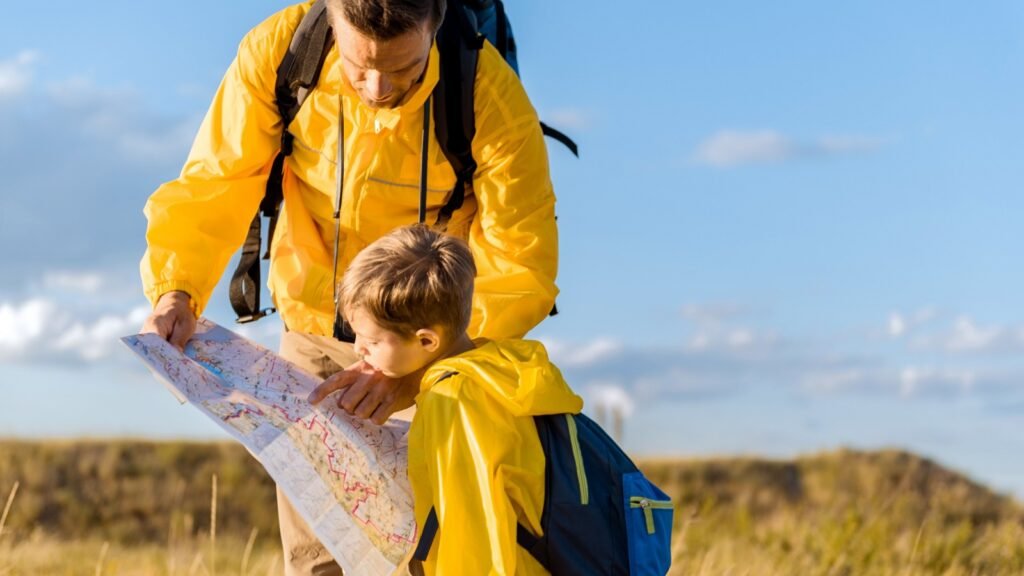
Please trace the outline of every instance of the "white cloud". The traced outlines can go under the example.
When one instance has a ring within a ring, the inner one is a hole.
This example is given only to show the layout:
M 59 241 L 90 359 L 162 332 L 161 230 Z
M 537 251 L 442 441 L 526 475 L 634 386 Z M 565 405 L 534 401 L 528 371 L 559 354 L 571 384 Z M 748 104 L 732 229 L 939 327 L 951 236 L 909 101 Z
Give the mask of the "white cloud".
M 687 340 L 687 347 L 692 350 L 705 351 L 717 348 L 743 349 L 759 344 L 770 344 L 776 341 L 776 337 L 769 333 L 760 333 L 752 328 L 734 325 L 750 313 L 746 308 L 734 303 L 718 302 L 716 303 L 690 304 L 682 308 L 682 316 L 693 325 L 693 331 Z
M 925 353 L 982 353 L 986 354 L 1024 351 L 1024 327 L 1009 325 L 983 325 L 969 315 L 962 314 L 958 316 L 941 315 L 933 308 L 923 308 L 911 314 L 896 312 L 891 313 L 887 322 L 887 332 L 889 336 L 904 340 L 913 351 Z
M 587 406 L 599 415 L 618 412 L 622 417 L 629 417 L 635 409 L 635 405 L 630 393 L 620 383 L 604 381 L 595 381 L 584 387 Z
M 972 390 L 980 377 L 974 371 L 965 369 L 952 369 L 924 368 L 909 366 L 900 371 L 898 380 L 900 394 L 905 397 L 910 397 L 926 391 L 933 392 L 968 392 Z
M 554 128 L 564 132 L 572 130 L 581 131 L 588 129 L 592 124 L 591 115 L 582 109 L 576 108 L 559 108 L 544 112 L 540 118 L 547 124 Z
M 688 347 L 694 350 L 706 350 L 711 344 L 711 338 L 709 334 L 698 332 L 693 335 L 688 342 Z
M 138 161 L 155 163 L 164 161 L 168 158 L 182 158 L 182 151 L 187 151 L 198 129 L 198 120 L 194 118 L 169 127 L 165 131 L 157 132 L 133 129 L 122 129 L 118 137 L 117 143 L 124 156 Z
M 952 334 L 948 338 L 946 342 L 946 348 L 951 351 L 982 351 L 991 349 L 1001 342 L 1004 333 L 1003 329 L 996 327 L 981 328 L 970 317 L 962 316 L 955 321 Z
M 0 124 L 5 136 L 0 141 L 0 156 L 3 160 L 5 187 L 0 199 L 0 213 L 5 215 L 0 231 L 0 245 L 19 247 L 6 252 L 4 274 L 0 274 L 0 290 L 20 289 L 23 278 L 41 276 L 41 270 L 74 270 L 82 266 L 111 266 L 137 262 L 145 247 L 145 220 L 140 212 L 148 196 L 160 182 L 174 178 L 183 163 L 199 117 L 166 117 L 154 112 L 138 92 L 128 87 L 110 88 L 98 86 L 89 78 L 74 78 L 46 87 L 27 85 L 25 95 L 31 97 L 32 106 L 0 106 Z M 43 230 L 59 230 L 61 234 L 39 234 Z M 69 277 L 52 281 L 65 283 L 70 291 Z
M 742 350 L 769 349 L 778 343 L 778 336 L 769 332 L 759 332 L 750 328 L 742 327 L 708 326 L 694 331 L 685 342 L 688 350 L 700 352 L 709 352 L 723 350 L 741 351 Z
M 99 141 L 109 142 L 124 159 L 138 163 L 166 162 L 168 158 L 182 160 L 198 128 L 199 122 L 198 116 L 182 120 L 176 123 L 154 126 L 152 119 L 147 118 L 139 94 L 129 87 L 111 88 L 97 86 L 89 77 L 74 77 L 52 85 L 48 88 L 48 95 L 53 103 L 74 114 L 77 126 L 88 136 Z
M 133 309 L 125 316 L 106 315 L 88 323 L 75 322 L 58 337 L 53 345 L 55 351 L 70 353 L 88 361 L 98 360 L 107 356 L 120 345 L 119 338 L 131 334 L 137 333 L 152 309 L 148 306 L 140 306 Z
M 878 139 L 853 136 L 825 136 L 813 141 L 805 142 L 797 141 L 773 130 L 747 131 L 723 130 L 714 134 L 699 144 L 691 159 L 699 164 L 723 168 L 756 163 L 777 162 L 806 157 L 871 152 L 882 146 L 882 141 Z
M 886 333 L 895 337 L 879 339 L 877 329 L 865 332 L 844 331 L 801 338 L 779 335 L 769 327 L 753 327 L 740 306 L 713 303 L 688 305 L 682 309 L 690 332 L 678 345 L 667 344 L 658 348 L 633 346 L 598 337 L 586 343 L 553 343 L 552 356 L 572 386 L 615 385 L 638 403 L 648 403 L 676 395 L 696 400 L 765 389 L 782 394 L 871 394 L 908 397 L 973 394 L 988 395 L 1018 389 L 1024 375 L 1024 364 L 1019 353 L 1024 350 L 1024 327 L 986 327 L 963 315 L 954 324 L 938 322 L 943 318 L 932 308 L 921 308 L 914 312 L 891 312 Z M 984 357 L 960 353 L 964 351 L 984 351 Z M 915 345 L 925 335 L 929 338 L 927 347 Z
M 0 358 L 24 354 L 34 344 L 40 340 L 57 317 L 57 306 L 52 302 L 37 298 L 25 302 L 19 305 L 8 303 L 0 303 Z
M 23 51 L 10 60 L 0 60 L 0 97 L 18 95 L 26 91 L 32 81 L 32 66 L 38 58 L 38 54 L 33 51 Z
M 544 343 L 553 362 L 561 366 L 584 366 L 591 365 L 615 355 L 623 349 L 622 344 L 609 338 L 599 338 L 580 345 L 550 340 L 545 340 Z
M 747 329 L 738 329 L 730 332 L 727 338 L 728 345 L 735 348 L 740 348 L 748 346 L 755 342 L 755 337 L 752 331 Z
M 62 308 L 57 302 L 43 298 L 35 298 L 20 303 L 0 302 L 0 359 L 7 361 L 24 362 L 91 362 L 107 357 L 120 346 L 119 337 L 137 332 L 150 311 L 149 306 L 138 306 L 123 314 L 105 314 L 95 318 L 77 319 L 71 311 Z
M 906 330 L 906 322 L 901 314 L 895 313 L 891 313 L 888 324 L 888 332 L 890 336 L 895 337 L 902 336 Z
M 836 392 L 855 388 L 865 382 L 865 376 L 862 370 L 858 369 L 841 369 L 832 371 L 810 371 L 803 376 L 802 383 L 805 389 L 818 392 Z
M 726 302 L 715 302 L 713 303 L 691 304 L 685 305 L 682 309 L 682 314 L 684 318 L 699 326 L 705 326 L 712 325 L 716 326 L 743 315 L 747 313 L 747 310 L 739 304 Z
M 792 156 L 794 152 L 794 146 L 787 138 L 774 131 L 740 132 L 727 130 L 718 132 L 700 144 L 694 155 L 694 160 L 699 163 L 719 167 L 726 167 L 761 162 L 780 161 Z
M 90 295 L 95 294 L 104 286 L 104 279 L 102 275 L 96 272 L 84 272 L 54 271 L 44 275 L 43 287 L 48 290 L 76 292 Z

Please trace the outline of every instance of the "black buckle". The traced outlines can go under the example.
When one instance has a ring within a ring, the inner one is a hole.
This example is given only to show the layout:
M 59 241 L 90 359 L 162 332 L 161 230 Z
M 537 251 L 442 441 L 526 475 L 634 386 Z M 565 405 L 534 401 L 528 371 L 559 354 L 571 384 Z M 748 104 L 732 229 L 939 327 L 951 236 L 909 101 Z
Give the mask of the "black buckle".
M 264 317 L 276 312 L 276 308 L 267 308 L 250 315 L 240 316 L 237 318 L 236 323 L 240 324 L 244 324 L 256 321 Z

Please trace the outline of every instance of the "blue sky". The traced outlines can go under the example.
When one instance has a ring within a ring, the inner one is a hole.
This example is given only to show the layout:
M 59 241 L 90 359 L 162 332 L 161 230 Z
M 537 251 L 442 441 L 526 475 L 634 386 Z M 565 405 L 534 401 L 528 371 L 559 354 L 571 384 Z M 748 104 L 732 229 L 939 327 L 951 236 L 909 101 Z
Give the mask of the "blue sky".
M 631 406 L 623 442 L 636 453 L 789 455 L 839 447 L 908 447 L 1005 491 L 1024 497 L 1024 320 L 1022 266 L 1024 186 L 1024 5 L 1008 0 L 969 6 L 952 2 L 647 3 L 643 10 L 612 3 L 509 1 L 524 82 L 542 117 L 576 137 L 582 149 L 579 161 L 555 145 L 550 150 L 561 231 L 560 314 L 534 331 L 593 406 L 625 396 Z M 115 340 L 138 329 L 146 311 L 136 265 L 144 249 L 142 205 L 159 183 L 176 176 L 207 105 L 244 31 L 287 3 L 265 1 L 148 3 L 117 1 L 94 4 L 62 1 L 7 7 L 0 28 L 0 286 L 0 436 L 95 436 L 218 437 L 217 429 L 174 401 Z M 273 346 L 279 326 L 272 319 L 250 329 L 249 335 Z M 227 326 L 233 320 L 222 292 L 208 315 Z

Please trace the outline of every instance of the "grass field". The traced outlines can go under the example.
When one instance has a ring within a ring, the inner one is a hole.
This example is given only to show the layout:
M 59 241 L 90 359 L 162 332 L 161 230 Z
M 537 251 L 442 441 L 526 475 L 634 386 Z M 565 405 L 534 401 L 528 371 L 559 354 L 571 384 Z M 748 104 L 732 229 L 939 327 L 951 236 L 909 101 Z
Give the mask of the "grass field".
M 672 575 L 868 575 L 889 576 L 1024 574 L 1024 513 L 1020 505 L 926 459 L 898 451 L 870 452 L 840 451 L 785 461 L 751 459 L 645 460 L 641 468 L 676 501 Z M 0 575 L 258 575 L 282 573 L 271 481 L 241 447 L 231 444 L 160 443 L 120 441 L 0 442 Z

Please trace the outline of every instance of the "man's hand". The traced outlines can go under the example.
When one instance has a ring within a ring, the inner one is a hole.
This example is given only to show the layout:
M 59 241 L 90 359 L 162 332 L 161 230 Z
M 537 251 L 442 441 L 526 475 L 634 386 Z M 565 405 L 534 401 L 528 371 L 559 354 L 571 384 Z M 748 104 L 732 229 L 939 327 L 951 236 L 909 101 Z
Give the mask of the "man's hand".
M 196 326 L 196 319 L 190 308 L 190 297 L 186 292 L 174 291 L 163 294 L 158 301 L 152 313 L 146 320 L 142 328 L 141 333 L 156 333 L 180 350 L 184 350 L 185 345 L 195 332 Z
M 419 391 L 419 384 L 422 370 L 399 379 L 390 378 L 374 370 L 365 361 L 359 361 L 346 369 L 329 377 L 312 391 L 308 398 L 310 403 L 317 404 L 335 392 L 341 392 L 337 399 L 337 406 L 348 413 L 363 419 L 369 419 L 379 425 L 384 424 L 393 413 L 412 406 Z

